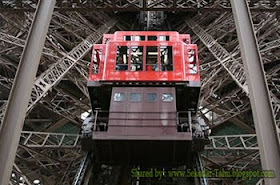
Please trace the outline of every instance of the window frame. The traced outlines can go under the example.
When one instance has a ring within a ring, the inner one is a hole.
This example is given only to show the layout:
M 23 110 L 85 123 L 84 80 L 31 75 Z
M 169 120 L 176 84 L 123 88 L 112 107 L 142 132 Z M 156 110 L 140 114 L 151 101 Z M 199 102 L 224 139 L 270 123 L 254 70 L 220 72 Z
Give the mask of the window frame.
M 160 49 L 159 51 L 160 45 L 156 44 L 158 45 L 146 45 L 145 48 L 146 48 L 145 51 L 145 69 L 147 72 L 147 66 L 152 65 L 157 66 L 157 69 L 159 70 L 154 69 L 151 71 L 155 72 L 159 72 L 160 70 L 159 71 L 160 65 L 160 58 L 159 60 L 160 54 Z M 157 52 L 156 59 L 156 65 L 152 64 L 148 64 L 147 57 L 148 59 L 148 47 L 153 47 L 157 48 L 156 51 Z
M 158 39 L 159 39 L 157 35 L 148 35 L 147 37 L 147 41 L 158 41 Z M 156 40 L 151 40 L 151 38 L 156 38 Z
M 157 52 L 156 59 L 157 57 L 156 63 L 157 61 L 155 69 L 152 70 L 152 72 L 170 72 L 175 70 L 174 67 L 175 67 L 174 62 L 174 57 L 175 59 L 174 52 L 174 47 L 176 47 L 172 44 L 164 44 L 158 43 L 156 44 L 138 44 L 140 45 L 135 44 L 131 44 L 125 45 L 126 44 L 116 45 L 116 55 L 114 64 L 114 68 L 115 72 L 146 72 L 147 70 L 147 60 L 148 54 L 147 50 L 149 47 L 153 47 L 157 48 L 157 51 L 151 51 L 153 52 Z M 143 47 L 142 60 L 142 70 L 131 70 L 132 51 L 132 47 Z M 172 56 L 170 57 L 172 60 L 171 66 L 171 70 L 163 70 L 163 66 L 161 62 L 161 47 L 166 47 L 166 48 L 170 47 L 172 52 Z M 120 53 L 118 58 L 118 51 L 119 47 L 120 49 L 123 47 L 127 47 L 127 63 L 124 68 L 126 69 L 118 70 L 117 67 L 119 65 L 119 61 Z M 127 70 L 126 67 L 126 65 L 127 66 Z
M 143 71 L 144 62 L 144 58 L 145 46 L 141 45 L 137 46 L 138 45 L 132 45 L 128 47 L 130 47 L 130 51 L 129 55 L 130 53 L 129 62 L 130 64 L 129 65 L 130 67 L 128 71 L 133 72 L 138 72 Z M 132 64 L 134 65 L 136 64 L 132 63 L 132 59 L 133 57 L 132 55 L 133 51 L 133 47 L 137 47 L 139 48 L 137 49 L 142 48 L 142 53 L 141 58 L 138 58 L 142 60 L 142 62 L 137 64 L 139 65 L 141 70 L 137 70 L 137 67 L 136 70 L 131 70 L 131 66 Z
M 174 97 L 173 93 L 162 93 L 161 97 L 161 101 L 167 103 L 175 102 L 174 101 Z M 164 94 L 168 94 L 171 95 L 172 99 L 171 101 L 167 101 L 163 99 Z
M 157 102 L 158 100 L 158 93 L 155 93 L 150 92 L 146 93 L 146 102 L 151 103 Z M 155 94 L 156 96 L 155 95 L 155 100 L 151 101 L 149 101 L 148 95 L 150 94 Z
M 124 35 L 123 37 L 123 41 L 133 41 L 134 37 L 133 35 Z M 127 37 L 130 37 L 130 40 L 127 40 Z
M 168 35 L 159 35 L 158 37 L 159 41 L 170 41 L 170 36 Z M 161 40 L 161 38 L 164 38 L 166 40 Z
M 133 41 L 141 42 L 142 41 L 146 41 L 146 36 L 144 35 L 134 35 L 133 38 L 134 38 Z M 137 36 L 138 38 L 139 36 L 140 40 L 136 40 Z M 144 38 L 145 39 L 140 39 L 142 38 L 140 37 Z
M 131 56 L 131 46 L 123 45 L 119 45 L 121 46 L 116 46 L 116 55 L 114 64 L 115 66 L 114 68 L 116 72 L 124 72 L 129 71 L 130 63 L 129 65 L 130 61 L 129 63 Z M 117 63 L 118 61 L 119 63 L 119 58 L 123 56 L 120 55 L 120 50 L 119 53 L 119 57 L 118 54 L 118 49 L 122 50 L 120 49 L 123 47 L 127 47 L 126 50 L 127 54 L 126 52 L 127 57 L 126 55 L 127 64 L 122 64 L 120 65 L 127 66 L 127 69 L 123 70 L 118 69 L 117 71 L 117 66 L 121 64 Z
M 174 46 L 172 45 L 160 45 L 159 48 L 159 60 L 160 66 L 160 71 L 162 72 L 166 71 L 164 72 L 168 71 L 166 72 L 170 71 L 174 71 L 174 49 L 173 51 Z M 172 59 L 171 68 L 172 66 L 171 70 L 163 70 L 163 69 L 162 67 L 161 69 L 162 65 L 161 61 L 162 63 L 161 58 L 161 47 L 166 47 L 167 50 L 169 46 L 171 49 L 171 61 Z
M 125 102 L 126 100 L 126 93 L 122 92 L 115 92 L 114 94 L 113 101 L 116 102 Z M 116 96 L 115 98 L 116 94 L 122 94 L 123 96 L 124 97 L 120 100 L 116 100 Z
M 129 102 L 138 103 L 136 102 L 141 102 L 142 98 L 141 93 L 131 92 L 130 91 L 129 98 Z M 133 93 L 134 94 L 137 95 L 135 94 L 139 95 L 139 99 L 135 100 L 131 99 Z

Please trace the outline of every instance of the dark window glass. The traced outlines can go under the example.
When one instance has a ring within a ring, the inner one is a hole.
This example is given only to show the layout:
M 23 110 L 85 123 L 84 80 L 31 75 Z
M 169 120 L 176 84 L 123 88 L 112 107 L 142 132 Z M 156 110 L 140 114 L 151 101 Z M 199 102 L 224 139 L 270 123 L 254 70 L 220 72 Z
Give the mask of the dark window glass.
M 172 71 L 173 69 L 173 53 L 172 46 L 161 46 L 160 49 L 160 55 L 161 67 L 161 71 Z
M 131 93 L 130 96 L 130 101 L 135 102 L 139 102 L 141 99 L 141 94 L 139 93 Z
M 124 41 L 132 41 L 132 36 L 124 36 L 123 40 L 124 38 Z
M 196 56 L 196 50 L 192 49 L 191 49 L 189 50 L 188 51 L 188 61 L 189 73 L 192 74 L 196 74 L 197 72 L 197 67 L 196 63 L 197 65 Z
M 92 70 L 92 74 L 98 74 L 99 72 L 99 66 L 101 61 L 102 55 L 101 57 L 102 53 L 101 50 L 95 49 L 93 51 L 93 57 Z
M 147 93 L 147 102 L 153 102 L 157 101 L 157 94 L 155 93 Z
M 132 46 L 131 49 L 131 62 L 130 69 L 131 67 L 130 71 L 142 71 L 143 65 L 143 46 Z
M 159 36 L 159 41 L 169 41 L 169 36 Z
M 117 48 L 116 61 L 116 65 L 115 70 L 118 71 L 127 71 L 128 69 L 128 63 L 129 51 L 129 47 L 125 46 L 118 46 Z
M 173 94 L 171 93 L 163 93 L 162 96 L 162 101 L 165 102 L 172 102 L 174 98 L 173 99 Z
M 114 101 L 117 102 L 125 101 L 125 94 L 123 93 L 118 93 L 120 92 L 114 94 Z
M 189 39 L 184 38 L 183 41 L 184 43 L 189 44 L 190 44 Z
M 146 49 L 146 71 L 158 71 L 158 47 L 156 46 L 147 46 Z
M 157 40 L 157 36 L 148 36 L 148 41 L 156 41 Z
M 145 36 L 136 36 L 134 37 L 135 41 L 145 41 Z

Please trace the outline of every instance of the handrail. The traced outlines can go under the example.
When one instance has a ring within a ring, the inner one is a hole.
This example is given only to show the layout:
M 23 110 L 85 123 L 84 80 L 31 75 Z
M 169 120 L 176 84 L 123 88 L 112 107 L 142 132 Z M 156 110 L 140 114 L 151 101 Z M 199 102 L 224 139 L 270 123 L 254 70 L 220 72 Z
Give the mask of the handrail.
M 114 120 L 135 121 L 176 121 L 176 124 L 172 125 L 149 124 L 134 125 L 128 124 L 118 124 L 110 123 L 110 127 L 175 127 L 183 125 L 181 124 L 180 123 L 180 119 L 185 119 L 187 122 L 189 127 L 191 133 L 192 124 L 191 111 L 187 111 L 167 112 L 127 112 L 113 111 L 99 110 L 95 110 L 93 114 L 94 115 L 93 126 L 93 130 L 95 131 L 97 130 L 98 120 L 103 123 L 108 124 L 108 122 Z M 162 117 L 156 118 L 148 118 L 144 117 L 140 118 L 128 118 L 127 115 L 131 114 L 139 114 L 137 115 L 146 114 L 151 114 L 149 115 L 155 114 L 159 116 L 164 115 L 173 114 L 174 116 L 175 117 L 167 118 L 160 118 Z M 125 115 L 125 117 L 109 117 L 113 115 L 111 114 L 120 114 Z M 103 113 L 109 114 L 107 116 L 103 115 L 99 116 L 102 112 Z M 186 116 L 180 116 L 180 114 L 186 114 Z

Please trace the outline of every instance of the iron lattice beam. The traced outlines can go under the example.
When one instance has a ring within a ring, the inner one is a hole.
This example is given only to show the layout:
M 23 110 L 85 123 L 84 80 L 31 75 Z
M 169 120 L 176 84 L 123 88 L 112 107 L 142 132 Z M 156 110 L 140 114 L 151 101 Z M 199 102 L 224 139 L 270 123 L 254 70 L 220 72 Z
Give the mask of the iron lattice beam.
M 198 0 L 149 0 L 145 1 L 135 0 L 104 0 L 102 1 L 96 0 L 67 1 L 59 0 L 57 2 L 57 8 L 55 8 L 55 11 L 75 11 L 79 12 L 86 11 L 146 11 L 186 11 L 190 12 L 207 11 L 224 11 L 231 12 L 231 6 L 229 0 L 224 1 L 204 0 L 196 1 Z M 256 1 L 248 0 L 251 11 L 265 12 L 263 11 L 272 12 L 280 11 L 280 2 L 277 0 L 268 0 Z M 18 3 L 12 2 L 8 0 L 3 0 L 1 4 L 1 11 L 13 11 L 22 12 L 20 11 L 29 12 L 33 12 L 34 8 L 30 1 L 18 1 Z

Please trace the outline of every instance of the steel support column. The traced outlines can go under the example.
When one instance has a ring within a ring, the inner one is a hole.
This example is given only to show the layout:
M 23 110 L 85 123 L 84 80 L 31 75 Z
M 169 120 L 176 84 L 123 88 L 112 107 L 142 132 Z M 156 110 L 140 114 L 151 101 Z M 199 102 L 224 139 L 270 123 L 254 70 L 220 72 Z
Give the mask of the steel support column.
M 39 0 L 38 5 L 32 25 L 28 35 L 27 41 L 21 57 L 20 63 L 18 67 L 14 83 L 10 94 L 8 103 L 5 115 L 1 126 L 0 135 L 0 181 L 0 185 L 8 185 L 11 175 L 13 165 L 24 121 L 29 100 L 31 95 L 31 91 L 34 83 L 35 77 L 44 45 L 46 36 L 56 0 Z
M 260 151 L 261 159 L 262 166 L 263 170 L 274 170 L 276 177 L 274 178 L 265 178 L 265 185 L 278 185 L 280 181 L 280 151 L 279 140 L 271 103 L 270 95 L 268 89 L 263 66 L 253 26 L 251 19 L 251 16 L 246 0 L 231 0 L 232 8 L 236 26 L 239 41 L 241 52 L 242 59 L 245 67 L 247 82 L 248 82 L 250 97 L 250 101 L 253 113 L 254 122 L 257 135 L 257 139 Z

